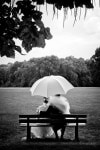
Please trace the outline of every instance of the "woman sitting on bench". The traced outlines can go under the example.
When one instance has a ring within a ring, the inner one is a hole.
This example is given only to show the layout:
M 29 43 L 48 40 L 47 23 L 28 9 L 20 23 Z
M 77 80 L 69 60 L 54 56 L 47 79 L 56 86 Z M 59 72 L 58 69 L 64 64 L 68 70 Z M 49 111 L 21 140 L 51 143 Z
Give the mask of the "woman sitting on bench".
M 51 136 L 52 134 L 53 136 L 53 131 L 51 127 L 48 127 L 44 126 L 46 127 L 42 127 L 36 126 L 38 127 L 31 127 L 31 131 L 32 137 L 41 138 L 46 138 Z M 48 98 L 44 97 L 44 99 L 43 104 L 37 107 L 36 112 L 38 114 L 45 114 L 47 110 L 49 107 Z

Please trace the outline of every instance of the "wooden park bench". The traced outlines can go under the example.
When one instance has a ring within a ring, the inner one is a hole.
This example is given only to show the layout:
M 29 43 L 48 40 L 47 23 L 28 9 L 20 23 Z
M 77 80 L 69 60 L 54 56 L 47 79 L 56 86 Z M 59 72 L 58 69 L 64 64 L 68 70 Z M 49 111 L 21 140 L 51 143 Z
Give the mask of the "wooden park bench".
M 56 124 L 60 124 L 64 123 L 66 127 L 68 126 L 75 127 L 75 141 L 79 141 L 79 139 L 78 130 L 79 126 L 83 126 L 86 125 L 87 119 L 87 115 L 80 114 L 80 115 L 71 114 L 65 115 L 66 114 L 62 115 L 54 115 L 50 116 L 44 115 L 19 115 L 19 122 L 20 126 L 25 127 L 26 125 L 27 129 L 27 140 L 30 140 L 31 138 L 31 127 L 37 127 L 37 126 L 41 127 L 39 126 L 43 127 L 50 126 L 52 127 L 52 123 L 53 125 Z

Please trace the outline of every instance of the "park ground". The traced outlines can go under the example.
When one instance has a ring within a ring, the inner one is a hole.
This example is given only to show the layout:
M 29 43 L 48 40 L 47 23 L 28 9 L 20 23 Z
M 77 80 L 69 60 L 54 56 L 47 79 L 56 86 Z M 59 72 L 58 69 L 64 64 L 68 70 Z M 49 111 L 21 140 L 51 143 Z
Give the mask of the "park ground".
M 54 141 L 50 142 L 35 142 L 31 141 L 31 142 L 22 141 L 21 139 L 26 136 L 26 128 L 23 128 L 19 127 L 19 125 L 18 118 L 19 114 L 34 114 L 37 106 L 42 104 L 42 99 L 37 97 L 33 98 L 30 93 L 29 88 L 0 88 L 0 150 L 18 150 L 22 149 L 27 150 L 33 150 L 31 149 L 40 150 L 45 150 L 43 149 L 49 150 L 53 149 L 60 150 L 64 150 L 66 149 L 71 150 L 78 149 L 83 150 L 83 149 L 87 150 L 91 149 L 100 149 L 100 88 L 94 87 L 88 87 L 80 88 L 78 87 L 68 92 L 67 97 L 69 101 L 71 108 L 71 113 L 82 114 L 87 114 L 88 118 L 87 119 L 87 125 L 84 127 L 80 127 L 79 132 L 80 142 L 58 142 Z M 65 138 L 67 138 L 72 140 L 74 139 L 74 135 L 73 128 L 68 128 L 66 129 Z

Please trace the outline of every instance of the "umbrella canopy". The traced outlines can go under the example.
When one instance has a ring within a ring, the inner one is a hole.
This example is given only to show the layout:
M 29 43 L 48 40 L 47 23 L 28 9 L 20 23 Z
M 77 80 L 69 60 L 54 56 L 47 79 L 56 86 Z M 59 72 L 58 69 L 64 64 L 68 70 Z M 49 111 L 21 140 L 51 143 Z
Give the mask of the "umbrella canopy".
M 37 95 L 40 96 L 47 97 L 52 96 L 58 94 L 66 94 L 67 92 L 68 91 L 73 88 L 74 88 L 72 84 L 63 77 L 61 76 L 56 76 L 50 75 L 52 76 L 46 76 L 36 81 L 31 88 L 32 89 L 30 89 L 33 96 Z

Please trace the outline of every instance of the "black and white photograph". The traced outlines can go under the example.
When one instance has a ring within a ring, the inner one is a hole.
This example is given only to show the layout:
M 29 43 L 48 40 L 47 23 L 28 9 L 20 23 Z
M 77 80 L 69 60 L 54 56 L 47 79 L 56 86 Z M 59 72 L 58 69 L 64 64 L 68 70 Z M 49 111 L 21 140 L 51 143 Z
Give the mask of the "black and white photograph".
M 0 150 L 76 150 L 100 150 L 100 0 L 0 0 Z

